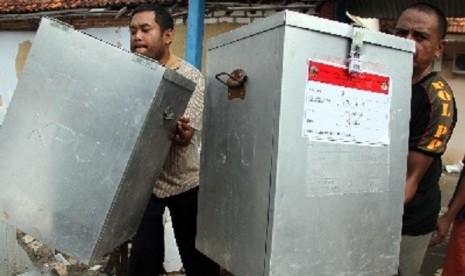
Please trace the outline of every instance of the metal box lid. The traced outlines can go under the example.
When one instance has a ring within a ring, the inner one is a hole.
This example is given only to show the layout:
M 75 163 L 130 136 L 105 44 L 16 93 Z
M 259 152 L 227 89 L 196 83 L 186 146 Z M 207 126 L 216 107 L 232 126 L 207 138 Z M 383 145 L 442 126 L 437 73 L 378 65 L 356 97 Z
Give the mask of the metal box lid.
M 137 228 L 157 176 L 160 171 L 171 144 L 169 138 L 174 128 L 176 118 L 183 114 L 195 84 L 172 70 L 166 69 L 150 59 L 130 53 L 78 31 L 56 20 L 43 18 L 37 33 L 23 73 L 19 80 L 9 111 L 0 130 L 1 173 L 0 216 L 3 220 L 49 245 L 86 263 L 91 262 L 132 237 Z
M 241 27 L 234 30 L 217 36 L 208 41 L 208 49 L 212 49 L 224 46 L 263 32 L 268 31 L 281 26 L 287 26 L 339 37 L 352 38 L 354 28 L 355 27 L 332 20 L 317 17 L 295 12 L 285 11 Z M 384 33 L 365 29 L 363 41 L 369 43 L 376 45 L 409 52 L 415 52 L 415 44 L 408 40 Z

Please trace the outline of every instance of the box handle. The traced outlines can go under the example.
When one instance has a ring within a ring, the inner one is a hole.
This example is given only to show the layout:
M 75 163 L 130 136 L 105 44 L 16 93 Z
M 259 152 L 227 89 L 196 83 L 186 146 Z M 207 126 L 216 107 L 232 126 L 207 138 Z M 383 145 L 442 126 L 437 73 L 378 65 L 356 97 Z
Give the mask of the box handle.
M 244 70 L 240 69 L 234 69 L 230 74 L 225 72 L 222 72 L 215 75 L 216 79 L 223 84 L 228 87 L 228 100 L 231 100 L 235 98 L 239 98 L 243 100 L 244 100 L 246 91 L 245 88 L 245 84 L 248 78 Z M 220 76 L 225 76 L 225 75 L 229 77 L 226 81 L 222 80 Z

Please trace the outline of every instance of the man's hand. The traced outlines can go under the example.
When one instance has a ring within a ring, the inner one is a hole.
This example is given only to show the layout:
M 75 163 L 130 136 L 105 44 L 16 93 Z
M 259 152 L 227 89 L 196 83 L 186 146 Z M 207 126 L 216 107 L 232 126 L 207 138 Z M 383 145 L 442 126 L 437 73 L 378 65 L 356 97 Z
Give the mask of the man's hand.
M 433 233 L 433 236 L 430 241 L 428 248 L 430 248 L 439 244 L 444 240 L 448 233 L 452 220 L 445 215 L 444 215 L 440 217 L 439 218 L 437 222 L 436 229 L 435 233 Z
M 175 137 L 174 135 L 173 142 L 176 145 L 184 147 L 188 145 L 189 145 L 190 142 L 194 134 L 194 128 L 189 125 L 190 119 L 188 118 L 183 118 L 185 117 L 181 118 L 177 121 Z
M 465 206 L 465 171 L 462 171 L 462 173 L 457 184 L 457 189 L 454 195 L 449 204 L 448 209 L 442 216 L 438 219 L 436 229 L 436 235 L 432 238 L 430 242 L 429 247 L 431 247 L 442 242 L 448 233 L 450 226 L 455 219 L 459 213 Z

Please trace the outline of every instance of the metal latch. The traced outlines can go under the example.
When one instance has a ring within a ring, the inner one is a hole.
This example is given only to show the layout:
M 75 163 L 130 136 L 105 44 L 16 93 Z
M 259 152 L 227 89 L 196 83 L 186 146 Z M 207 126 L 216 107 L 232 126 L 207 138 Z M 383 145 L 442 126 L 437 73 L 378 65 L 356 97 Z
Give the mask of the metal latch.
M 166 107 L 163 114 L 163 120 L 174 120 L 176 117 L 173 111 L 172 112 L 172 108 L 170 104 L 169 106 Z
M 245 97 L 246 90 L 245 89 L 245 83 L 247 80 L 247 76 L 244 70 L 240 69 L 235 69 L 229 74 L 225 72 L 221 72 L 214 77 L 220 82 L 228 87 L 228 100 L 231 100 L 235 98 L 239 98 L 243 100 Z M 220 78 L 220 77 L 225 75 L 229 77 L 226 81 L 225 81 Z
M 363 47 L 363 28 L 353 26 L 353 30 L 352 41 L 350 49 L 348 64 L 348 70 L 350 75 L 354 74 L 359 75 L 363 73 L 363 66 L 361 58 Z

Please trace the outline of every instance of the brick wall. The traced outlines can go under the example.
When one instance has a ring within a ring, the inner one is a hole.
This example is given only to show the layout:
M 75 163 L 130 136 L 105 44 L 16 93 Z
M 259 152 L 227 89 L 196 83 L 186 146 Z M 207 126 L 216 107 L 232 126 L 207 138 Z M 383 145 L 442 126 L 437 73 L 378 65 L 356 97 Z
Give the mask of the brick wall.
M 246 11 L 235 11 L 229 12 L 222 10 L 218 11 L 214 11 L 210 13 L 205 16 L 205 24 L 229 23 L 244 24 L 248 24 L 252 22 L 271 15 L 276 13 L 278 11 L 272 10 Z M 314 14 L 311 10 L 309 14 Z
M 38 24 L 38 20 L 24 20 L 22 21 L 0 21 L 0 30 L 7 30 L 5 31 L 12 30 L 28 30 L 28 31 L 37 29 Z

